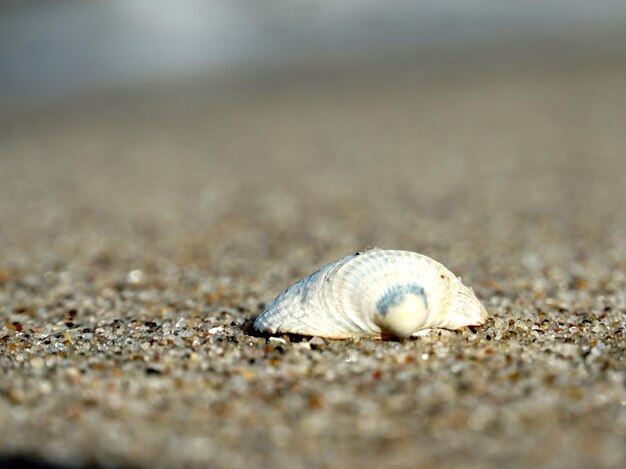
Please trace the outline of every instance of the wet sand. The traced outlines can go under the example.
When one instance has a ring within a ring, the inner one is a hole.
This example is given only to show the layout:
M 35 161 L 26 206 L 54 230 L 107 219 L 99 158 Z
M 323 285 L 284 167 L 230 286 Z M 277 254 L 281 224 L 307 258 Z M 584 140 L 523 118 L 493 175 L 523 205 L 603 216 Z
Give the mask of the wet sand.
M 21 457 L 63 466 L 212 467 L 381 467 L 623 467 L 626 463 L 626 131 L 626 67 L 582 64 L 560 67 L 478 68 L 463 75 L 452 69 L 429 73 L 405 71 L 366 78 L 351 77 L 219 92 L 195 89 L 159 96 L 137 95 L 2 120 L 0 133 L 0 460 Z M 414 250 L 441 261 L 473 288 L 492 316 L 485 326 L 456 332 L 441 331 L 409 341 L 331 340 L 253 336 L 247 324 L 285 287 L 329 261 L 370 246 Z

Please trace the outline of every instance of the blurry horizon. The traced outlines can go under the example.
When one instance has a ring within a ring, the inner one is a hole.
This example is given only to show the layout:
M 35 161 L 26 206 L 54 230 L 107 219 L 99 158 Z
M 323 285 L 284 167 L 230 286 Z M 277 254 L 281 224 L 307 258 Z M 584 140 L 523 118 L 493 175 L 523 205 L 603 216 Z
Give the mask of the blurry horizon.
M 292 2 L 272 1 L 261 4 L 246 0 L 180 1 L 118 0 L 83 2 L 62 0 L 54 2 L 4 2 L 0 8 L 0 104 L 5 109 L 37 106 L 50 101 L 70 100 L 108 90 L 194 78 L 207 82 L 232 79 L 278 69 L 327 67 L 335 69 L 351 65 L 374 68 L 377 60 L 385 59 L 401 65 L 417 66 L 424 57 L 472 58 L 484 54 L 500 57 L 542 53 L 579 58 L 621 54 L 625 51 L 626 1 L 589 2 L 558 0 L 550 3 L 481 1 L 445 0 L 435 3 L 423 1 L 398 1 L 390 5 L 372 1 L 335 1 L 323 0 Z

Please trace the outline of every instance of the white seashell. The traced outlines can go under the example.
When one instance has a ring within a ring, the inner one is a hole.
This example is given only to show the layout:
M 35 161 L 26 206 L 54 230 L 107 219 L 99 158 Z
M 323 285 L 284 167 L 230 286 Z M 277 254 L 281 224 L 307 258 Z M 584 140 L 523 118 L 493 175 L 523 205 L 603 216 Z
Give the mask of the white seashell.
M 441 264 L 428 257 L 414 252 L 373 248 L 332 262 L 311 275 L 301 280 L 280 294 L 256 319 L 254 325 L 257 330 L 273 333 L 289 333 L 330 338 L 373 337 L 397 336 L 404 338 L 417 335 L 433 328 L 457 329 L 467 326 L 483 324 L 487 318 L 487 312 L 471 289 L 462 284 L 456 276 Z

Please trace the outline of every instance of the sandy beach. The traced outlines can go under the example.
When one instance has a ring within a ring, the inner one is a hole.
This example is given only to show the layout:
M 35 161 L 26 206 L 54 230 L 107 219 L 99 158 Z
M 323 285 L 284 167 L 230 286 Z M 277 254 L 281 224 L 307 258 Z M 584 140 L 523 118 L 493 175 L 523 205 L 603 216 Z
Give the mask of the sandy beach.
M 0 467 L 21 459 L 57 467 L 435 467 L 625 467 L 626 452 L 626 68 L 614 61 L 548 65 L 495 67 L 483 63 L 461 73 L 453 67 L 320 79 L 217 90 L 195 86 L 124 95 L 28 114 L 2 116 L 0 127 Z M 253 335 L 248 323 L 283 289 L 333 259 L 373 246 L 417 251 L 442 262 L 473 288 L 492 316 L 484 326 L 455 332 L 440 331 L 408 341 L 331 340 Z

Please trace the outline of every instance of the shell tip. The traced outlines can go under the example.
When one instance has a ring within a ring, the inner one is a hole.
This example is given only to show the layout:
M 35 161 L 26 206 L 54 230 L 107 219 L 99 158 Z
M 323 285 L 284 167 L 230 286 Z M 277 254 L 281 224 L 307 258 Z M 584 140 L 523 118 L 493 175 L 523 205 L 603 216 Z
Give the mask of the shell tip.
M 463 285 L 459 291 L 449 311 L 450 323 L 450 328 L 454 329 L 458 329 L 469 326 L 479 326 L 484 324 L 488 318 L 488 313 L 483 305 L 474 294 L 473 290 Z

